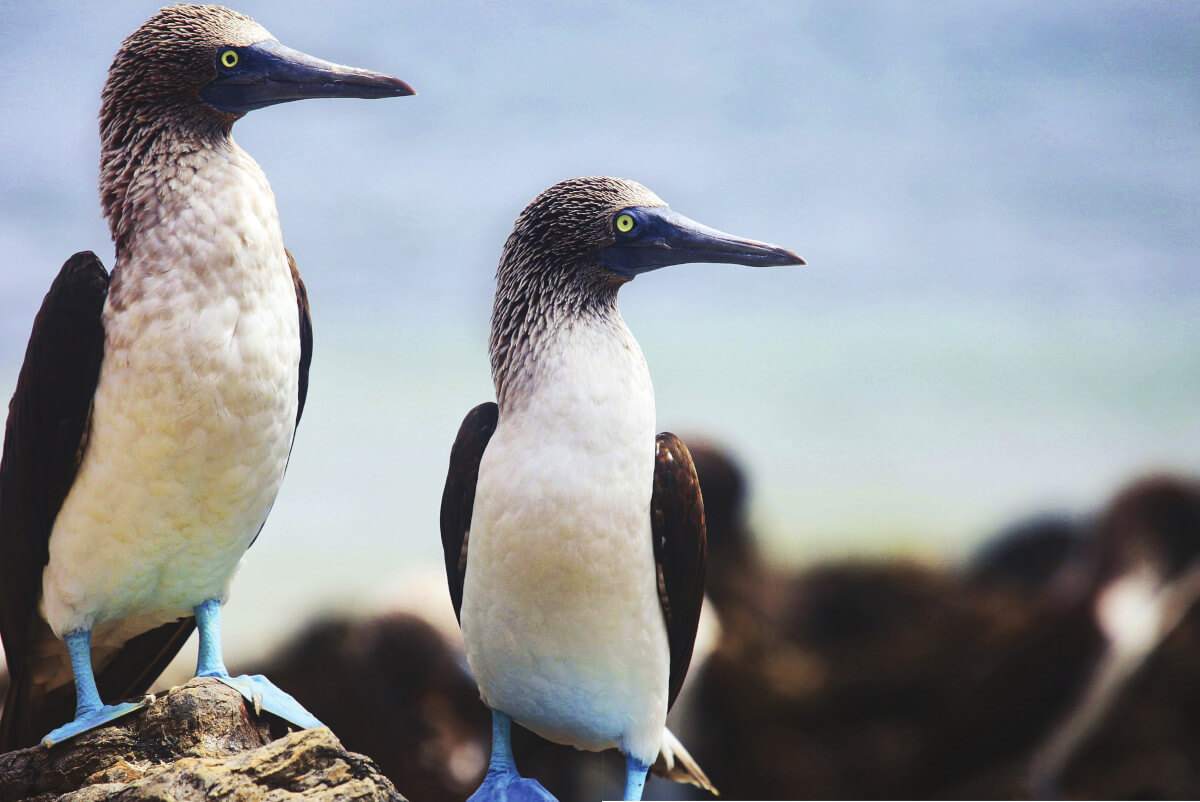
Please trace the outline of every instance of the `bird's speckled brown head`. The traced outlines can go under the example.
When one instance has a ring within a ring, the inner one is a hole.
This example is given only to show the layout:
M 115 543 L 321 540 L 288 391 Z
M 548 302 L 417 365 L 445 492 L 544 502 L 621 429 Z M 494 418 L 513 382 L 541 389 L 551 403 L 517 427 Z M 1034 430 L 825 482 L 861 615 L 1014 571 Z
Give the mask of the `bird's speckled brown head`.
M 250 17 L 220 6 L 183 4 L 163 8 L 125 39 L 114 59 L 102 95 L 101 124 L 102 136 L 135 106 L 183 110 L 218 125 L 231 125 L 236 116 L 221 113 L 200 98 L 198 92 L 217 76 L 218 53 L 223 48 L 245 46 L 273 38 L 269 32 Z
M 614 319 L 618 289 L 637 275 L 669 265 L 697 262 L 721 262 L 756 266 L 805 264 L 796 254 L 779 247 L 726 234 L 672 212 L 658 196 L 637 182 L 612 177 L 586 177 L 562 181 L 543 192 L 520 213 L 504 248 L 497 274 L 497 288 L 493 309 L 491 347 L 493 370 L 502 397 L 503 377 L 517 360 L 527 362 L 538 338 L 543 338 L 563 321 Z
M 657 195 L 634 181 L 607 177 L 586 177 L 561 182 L 542 193 L 522 212 L 505 247 L 497 277 L 501 292 L 548 274 L 570 275 L 580 285 L 618 286 L 644 272 L 667 266 L 693 262 L 721 262 L 756 266 L 805 264 L 796 254 L 775 246 L 722 233 L 671 211 Z
M 119 253 L 130 233 L 132 211 L 126 204 L 127 193 L 139 168 L 172 156 L 180 144 L 186 148 L 226 138 L 237 116 L 220 111 L 200 98 L 199 92 L 217 76 L 217 56 L 222 47 L 250 45 L 273 37 L 251 18 L 220 6 L 178 5 L 163 8 L 124 40 L 111 66 L 103 92 L 100 119 L 101 148 L 100 201 Z
M 252 18 L 219 6 L 182 4 L 162 9 L 124 40 L 112 64 L 103 92 L 100 122 L 102 145 L 101 168 L 101 201 L 119 251 L 130 229 L 127 196 L 140 169 L 167 171 L 185 155 L 226 142 L 233 123 L 248 111 L 279 103 L 310 98 L 382 98 L 415 94 L 406 83 L 390 76 L 323 61 L 284 46 Z
M 583 177 L 563 181 L 544 191 L 522 211 L 506 244 L 500 267 L 500 272 L 536 264 L 538 269 L 548 269 L 552 266 L 581 266 L 590 261 L 596 252 L 614 242 L 613 218 L 620 210 L 630 207 L 666 206 L 654 192 L 633 181 L 609 177 Z
M 620 277 L 598 264 L 597 253 L 615 241 L 613 219 L 622 209 L 634 206 L 666 206 L 652 191 L 633 181 L 609 177 L 583 177 L 563 181 L 542 192 L 521 212 L 505 245 L 497 272 L 490 344 L 491 359 L 499 397 L 505 397 L 505 376 L 517 369 L 512 360 L 527 362 L 535 333 L 544 332 L 564 317 L 616 315 L 617 289 L 630 279 Z

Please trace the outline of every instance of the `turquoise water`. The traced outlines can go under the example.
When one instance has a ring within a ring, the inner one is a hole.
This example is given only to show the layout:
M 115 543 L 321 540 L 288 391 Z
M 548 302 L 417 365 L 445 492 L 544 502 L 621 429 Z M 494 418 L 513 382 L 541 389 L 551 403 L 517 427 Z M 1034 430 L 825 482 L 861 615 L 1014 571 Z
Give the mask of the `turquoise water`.
M 1200 469 L 1200 273 L 1200 114 L 1198 12 L 1182 5 L 924 4 L 917 14 L 889 5 L 778 2 L 737 9 L 725 4 L 358 3 L 254 2 L 241 5 L 287 44 L 326 58 L 393 72 L 413 84 L 419 96 L 390 102 L 303 102 L 255 113 L 238 125 L 236 137 L 262 164 L 276 190 L 285 236 L 309 284 L 318 338 L 309 400 L 284 491 L 236 586 L 227 628 L 236 645 L 252 648 L 265 621 L 276 622 L 268 641 L 319 604 L 359 604 L 406 566 L 440 561 L 437 506 L 450 444 L 463 413 L 492 394 L 485 350 L 492 271 L 512 219 L 540 189 L 571 175 L 606 173 L 641 179 L 682 212 L 712 226 L 791 247 L 810 261 L 808 269 L 755 271 L 722 266 L 679 267 L 640 278 L 623 292 L 623 309 L 651 364 L 662 428 L 713 437 L 738 450 L 752 475 L 754 516 L 779 562 L 898 550 L 951 560 L 1016 515 L 1048 507 L 1090 510 L 1133 473 L 1150 468 Z M 34 312 L 57 267 L 74 250 L 92 248 L 112 263 L 95 196 L 98 92 L 117 43 L 155 8 L 133 4 L 4 4 L 0 37 L 10 76 L 0 87 L 0 393 L 10 394 Z

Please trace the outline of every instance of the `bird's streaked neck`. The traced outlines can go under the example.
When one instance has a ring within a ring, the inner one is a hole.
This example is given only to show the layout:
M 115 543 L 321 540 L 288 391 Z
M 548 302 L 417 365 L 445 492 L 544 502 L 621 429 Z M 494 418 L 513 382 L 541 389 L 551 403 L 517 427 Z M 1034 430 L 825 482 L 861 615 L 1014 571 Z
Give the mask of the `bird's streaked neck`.
M 154 217 L 151 211 L 159 192 L 148 189 L 163 181 L 168 183 L 173 176 L 171 166 L 183 155 L 201 150 L 232 146 L 231 134 L 232 116 L 195 114 L 195 100 L 180 101 L 177 105 L 140 103 L 135 100 L 117 101 L 106 97 L 101 113 L 100 127 L 101 139 L 100 194 L 102 208 L 109 225 L 119 259 L 138 229 Z M 147 171 L 156 174 L 148 178 Z
M 599 331 L 610 330 L 615 337 L 629 335 L 617 307 L 617 294 L 622 282 L 605 280 L 588 267 L 572 270 L 558 265 L 542 269 L 528 266 L 532 259 L 520 262 L 507 247 L 497 274 L 497 287 L 493 309 L 489 347 L 493 378 L 499 404 L 503 413 L 515 388 L 525 386 L 534 379 L 538 362 L 548 357 L 556 342 L 575 327 L 587 326 Z

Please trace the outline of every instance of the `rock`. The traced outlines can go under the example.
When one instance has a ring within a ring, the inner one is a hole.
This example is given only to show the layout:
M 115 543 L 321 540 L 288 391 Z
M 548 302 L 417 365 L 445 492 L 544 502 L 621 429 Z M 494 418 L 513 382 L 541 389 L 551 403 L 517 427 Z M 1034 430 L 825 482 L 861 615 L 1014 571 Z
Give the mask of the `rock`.
M 724 796 L 733 799 L 821 799 L 940 798 L 941 787 L 923 782 L 923 766 L 942 739 L 943 722 L 979 680 L 997 654 L 1007 654 L 1037 617 L 1034 606 L 997 601 L 965 592 L 955 576 L 939 566 L 903 561 L 824 563 L 788 576 L 776 575 L 785 602 L 768 617 L 737 609 L 721 610 L 727 622 L 720 645 L 698 676 L 698 737 L 688 746 Z
M 239 693 L 215 679 L 197 678 L 160 696 L 145 709 L 49 749 L 39 746 L 0 755 L 0 802 L 92 802 L 96 800 L 212 800 L 374 800 L 398 802 L 405 800 L 369 758 L 346 751 L 328 728 L 290 732 L 275 717 L 250 711 Z

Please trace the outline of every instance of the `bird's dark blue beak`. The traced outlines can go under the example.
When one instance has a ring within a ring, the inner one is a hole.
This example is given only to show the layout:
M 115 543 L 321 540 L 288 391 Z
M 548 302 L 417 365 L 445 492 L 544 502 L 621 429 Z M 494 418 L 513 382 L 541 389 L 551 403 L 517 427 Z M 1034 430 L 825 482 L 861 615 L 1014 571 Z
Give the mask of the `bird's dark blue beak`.
M 804 260 L 791 251 L 769 244 L 737 237 L 705 226 L 664 207 L 632 207 L 619 211 L 612 219 L 614 243 L 600 250 L 597 257 L 600 263 L 620 276 L 627 278 L 666 266 L 688 263 L 728 263 L 755 266 L 805 265 Z
M 201 98 L 219 110 L 231 114 L 243 114 L 256 109 L 284 102 L 314 98 L 380 98 L 413 95 L 415 91 L 403 81 L 386 75 L 324 61 L 287 47 L 274 40 L 266 40 L 248 46 L 220 48 L 217 53 L 217 77 L 199 92 Z

